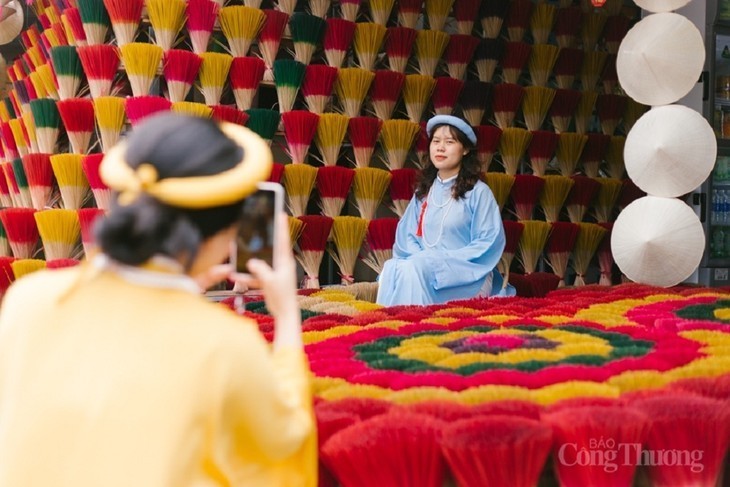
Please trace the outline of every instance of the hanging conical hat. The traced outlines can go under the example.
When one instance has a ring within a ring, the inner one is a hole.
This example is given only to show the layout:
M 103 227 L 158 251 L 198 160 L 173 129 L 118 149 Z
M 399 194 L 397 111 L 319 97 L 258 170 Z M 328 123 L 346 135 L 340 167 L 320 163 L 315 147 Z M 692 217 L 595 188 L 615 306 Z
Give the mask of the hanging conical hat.
M 3 4 L 2 10 L 8 9 L 12 10 L 11 14 L 6 18 L 0 22 L 0 45 L 4 45 L 9 43 L 15 39 L 20 33 L 24 25 L 24 13 L 22 4 L 17 0 L 12 0 L 8 2 L 1 2 Z
M 700 264 L 705 245 L 704 231 L 699 219 L 690 207 L 678 199 L 646 196 L 631 203 L 620 213 L 612 229 L 611 246 L 615 261 L 623 273 L 633 281 L 651 285 L 667 287 L 675 285 L 687 279 Z
M 625 165 L 628 175 L 643 191 L 654 196 L 677 197 L 695 190 L 711 174 L 717 155 L 717 142 L 712 128 L 704 117 L 692 109 L 678 105 L 668 105 L 651 109 L 640 118 L 632 128 L 627 137 L 624 150 Z
M 697 84 L 704 65 L 705 55 L 704 41 L 698 29 L 686 17 L 673 13 L 651 14 L 639 22 L 627 33 L 619 48 L 616 64 L 619 81 L 622 87 L 631 98 L 643 104 L 654 106 L 671 104 L 683 97 Z
M 688 4 L 692 0 L 634 0 L 637 5 L 643 9 L 653 13 L 664 12 L 669 12 L 680 8 Z

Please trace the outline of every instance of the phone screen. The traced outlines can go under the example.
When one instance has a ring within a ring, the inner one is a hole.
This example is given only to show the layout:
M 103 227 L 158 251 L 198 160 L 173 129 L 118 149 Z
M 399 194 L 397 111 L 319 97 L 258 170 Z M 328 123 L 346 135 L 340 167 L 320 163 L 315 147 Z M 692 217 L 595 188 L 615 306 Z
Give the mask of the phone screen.
M 243 207 L 243 213 L 237 237 L 236 248 L 236 272 L 247 273 L 246 262 L 252 258 L 263 260 L 273 267 L 274 226 L 277 207 L 277 192 L 269 190 L 260 189 L 244 200 Z

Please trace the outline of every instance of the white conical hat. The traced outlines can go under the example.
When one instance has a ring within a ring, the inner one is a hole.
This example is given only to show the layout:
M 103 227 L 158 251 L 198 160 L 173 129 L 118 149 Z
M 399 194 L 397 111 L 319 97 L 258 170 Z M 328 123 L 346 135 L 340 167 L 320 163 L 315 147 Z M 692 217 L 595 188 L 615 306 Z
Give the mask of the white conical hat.
M 698 217 L 690 207 L 678 199 L 647 196 L 635 200 L 622 211 L 614 224 L 611 239 L 611 246 L 615 261 L 623 273 L 633 281 L 651 285 L 667 287 L 675 285 L 687 279 L 699 265 L 705 248 L 705 238 L 703 228 Z
M 671 104 L 685 96 L 697 83 L 704 65 L 705 55 L 704 41 L 698 29 L 686 17 L 673 13 L 660 13 L 647 16 L 630 29 L 620 45 L 616 65 L 619 81 L 622 87 L 629 96 L 642 104 L 654 106 Z
M 669 12 L 680 8 L 688 4 L 692 0 L 634 0 L 637 5 L 643 9 L 653 13 L 664 12 Z
M 10 13 L 6 18 L 3 13 L 4 20 L 0 21 L 0 45 L 4 45 L 10 43 L 19 35 L 23 28 L 24 24 L 24 16 L 23 5 L 17 0 L 11 0 L 9 1 L 0 2 L 2 6 L 2 10 L 9 9 Z
M 624 156 L 627 173 L 637 186 L 647 193 L 655 196 L 672 197 L 680 196 L 695 190 L 710 175 L 716 160 L 717 152 L 717 142 L 712 128 L 704 117 L 692 109 L 677 104 L 653 108 L 643 115 L 630 130 L 625 143 Z

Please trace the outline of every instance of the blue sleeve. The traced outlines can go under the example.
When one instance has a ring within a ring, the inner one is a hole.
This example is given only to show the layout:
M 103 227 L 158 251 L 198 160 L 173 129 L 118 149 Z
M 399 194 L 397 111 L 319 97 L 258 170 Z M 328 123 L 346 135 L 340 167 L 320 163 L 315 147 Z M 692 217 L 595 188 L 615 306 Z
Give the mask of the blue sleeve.
M 434 288 L 438 290 L 465 284 L 471 282 L 483 281 L 486 277 L 498 264 L 503 252 L 506 241 L 500 210 L 489 188 L 485 185 L 477 185 L 467 197 L 467 204 L 471 214 L 470 230 L 471 240 L 465 247 L 453 250 L 428 251 L 434 253 L 432 261 L 434 268 Z
M 418 237 L 416 235 L 421 208 L 421 201 L 414 195 L 409 203 L 403 216 L 400 220 L 397 226 L 396 235 L 393 251 L 393 256 L 397 258 L 406 258 L 416 253 L 423 251 L 423 248 Z

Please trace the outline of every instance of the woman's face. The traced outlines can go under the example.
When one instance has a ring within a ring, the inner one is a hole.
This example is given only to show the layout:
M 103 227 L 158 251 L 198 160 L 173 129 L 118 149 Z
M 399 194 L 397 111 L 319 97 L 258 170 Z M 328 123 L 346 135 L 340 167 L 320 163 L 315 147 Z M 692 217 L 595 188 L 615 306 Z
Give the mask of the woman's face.
M 461 163 L 462 159 L 467 152 L 461 142 L 453 135 L 449 126 L 442 126 L 437 128 L 433 134 L 430 144 L 430 157 L 433 164 L 438 170 L 440 179 L 445 179 L 457 175 L 461 167 Z

